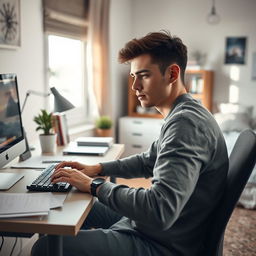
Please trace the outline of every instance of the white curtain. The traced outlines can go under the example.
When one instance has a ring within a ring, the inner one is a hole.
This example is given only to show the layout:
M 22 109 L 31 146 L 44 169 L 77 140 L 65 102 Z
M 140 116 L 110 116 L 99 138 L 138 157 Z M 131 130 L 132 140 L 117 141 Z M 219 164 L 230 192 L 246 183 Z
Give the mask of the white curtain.
M 99 116 L 99 115 L 106 114 L 104 110 L 104 106 L 106 106 L 107 97 L 109 90 L 109 69 L 108 58 L 109 46 L 108 42 L 109 24 L 109 12 L 110 0 L 90 0 L 89 7 L 88 37 L 87 52 L 87 59 L 88 81 L 88 87 L 89 117 L 93 120 Z

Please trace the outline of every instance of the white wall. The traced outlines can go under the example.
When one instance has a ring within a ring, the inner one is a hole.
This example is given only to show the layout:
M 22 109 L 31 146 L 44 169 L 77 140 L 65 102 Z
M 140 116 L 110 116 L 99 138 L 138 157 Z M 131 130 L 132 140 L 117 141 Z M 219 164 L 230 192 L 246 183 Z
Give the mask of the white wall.
M 256 91 L 256 81 L 251 81 L 252 52 L 256 52 L 256 35 L 255 30 L 256 18 L 255 14 L 256 6 L 256 0 L 234 0 L 216 1 L 217 10 L 221 17 L 221 24 L 212 27 L 206 23 L 206 15 L 210 11 L 211 1 L 201 0 L 112 0 L 110 11 L 110 48 L 109 56 L 111 89 L 108 96 L 110 113 L 115 119 L 127 114 L 127 75 L 129 71 L 129 66 L 119 64 L 117 60 L 118 51 L 123 47 L 126 42 L 132 38 L 142 36 L 151 31 L 158 31 L 162 29 L 168 29 L 172 33 L 182 38 L 189 51 L 199 50 L 207 54 L 207 61 L 205 67 L 215 71 L 214 103 L 228 101 L 229 87 L 232 84 L 238 85 L 239 93 L 239 103 L 256 105 L 254 98 Z M 18 76 L 21 102 L 23 102 L 27 89 L 34 89 L 43 92 L 45 86 L 44 75 L 44 53 L 41 0 L 21 0 L 21 47 L 16 50 L 9 50 L 0 48 L 0 73 L 15 72 Z M 240 75 L 238 82 L 232 81 L 229 74 L 232 66 L 223 64 L 224 60 L 225 40 L 227 36 L 247 36 L 247 57 L 245 65 L 237 65 Z M 44 99 L 33 95 L 29 99 L 23 114 L 24 125 L 27 131 L 30 140 L 36 139 L 35 125 L 32 120 L 34 115 L 44 106 Z
M 18 78 L 18 82 L 21 104 L 23 103 L 25 96 L 27 90 L 32 89 L 39 91 L 44 91 L 44 64 L 43 41 L 42 13 L 41 0 L 21 0 L 21 47 L 15 50 L 11 50 L 0 48 L 0 73 L 16 73 Z M 38 137 L 35 131 L 35 125 L 32 120 L 33 118 L 44 105 L 44 99 L 36 96 L 30 96 L 26 105 L 23 115 L 23 124 L 27 133 L 29 140 L 34 140 Z
M 252 53 L 256 51 L 256 35 L 255 31 L 256 19 L 255 11 L 256 11 L 256 0 L 234 0 L 216 1 L 216 8 L 221 17 L 221 22 L 217 25 L 209 25 L 206 21 L 206 15 L 210 12 L 211 0 L 132 0 L 132 37 L 140 37 L 151 31 L 158 31 L 162 29 L 167 29 L 173 34 L 179 36 L 188 47 L 189 52 L 197 50 L 207 54 L 207 60 L 204 68 L 215 70 L 214 99 L 214 103 L 227 102 L 229 99 L 229 86 L 232 84 L 237 86 L 239 91 L 238 103 L 253 105 L 256 110 L 256 103 L 255 99 L 256 91 L 256 80 L 251 80 Z M 247 56 L 245 65 L 224 65 L 225 40 L 227 36 L 243 36 L 247 37 Z M 238 81 L 233 81 L 230 77 L 230 70 L 232 66 L 236 66 L 240 75 Z
M 115 119 L 117 125 L 118 118 L 126 114 L 127 112 L 127 93 L 128 89 L 127 84 L 127 75 L 129 72 L 129 66 L 122 64 L 118 64 L 118 52 L 124 45 L 127 41 L 131 39 L 131 8 L 132 8 L 130 0 L 112 0 L 110 10 L 110 27 L 109 34 L 110 32 L 109 41 L 110 45 L 109 46 L 110 51 L 109 54 L 110 72 L 111 80 L 110 78 L 111 87 L 110 98 L 109 102 L 111 106 L 111 116 Z

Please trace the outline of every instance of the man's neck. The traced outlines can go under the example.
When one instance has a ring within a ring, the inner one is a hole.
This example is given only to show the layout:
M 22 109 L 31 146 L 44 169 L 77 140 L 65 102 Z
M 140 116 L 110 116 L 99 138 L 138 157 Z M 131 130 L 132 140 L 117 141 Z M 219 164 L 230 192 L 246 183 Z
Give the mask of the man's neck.
M 175 102 L 178 97 L 182 95 L 187 93 L 187 92 L 184 86 L 178 86 L 180 87 L 176 87 L 172 92 L 169 99 L 169 104 L 165 106 L 161 107 L 156 107 L 157 110 L 162 114 L 165 119 L 171 110 L 172 110 L 174 102 Z

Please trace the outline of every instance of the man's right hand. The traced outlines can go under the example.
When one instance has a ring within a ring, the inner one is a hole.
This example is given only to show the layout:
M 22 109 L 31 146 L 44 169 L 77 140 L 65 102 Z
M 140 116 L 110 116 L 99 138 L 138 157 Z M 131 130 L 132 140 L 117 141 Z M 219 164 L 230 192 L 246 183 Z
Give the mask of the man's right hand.
M 93 177 L 97 176 L 101 173 L 102 169 L 102 168 L 101 164 L 92 165 L 88 165 L 82 164 L 78 162 L 69 161 L 65 161 L 63 162 L 62 162 L 55 167 L 55 171 L 61 168 L 69 167 L 73 169 L 76 169 L 89 176 L 89 177 Z

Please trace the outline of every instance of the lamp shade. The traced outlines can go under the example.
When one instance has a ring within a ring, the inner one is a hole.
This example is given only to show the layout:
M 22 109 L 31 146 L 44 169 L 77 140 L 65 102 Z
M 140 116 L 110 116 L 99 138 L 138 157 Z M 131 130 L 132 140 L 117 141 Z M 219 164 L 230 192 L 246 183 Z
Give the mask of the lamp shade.
M 54 111 L 57 112 L 63 112 L 74 108 L 75 106 L 71 103 L 59 93 L 55 87 L 51 87 L 50 89 L 52 93 L 54 96 Z

